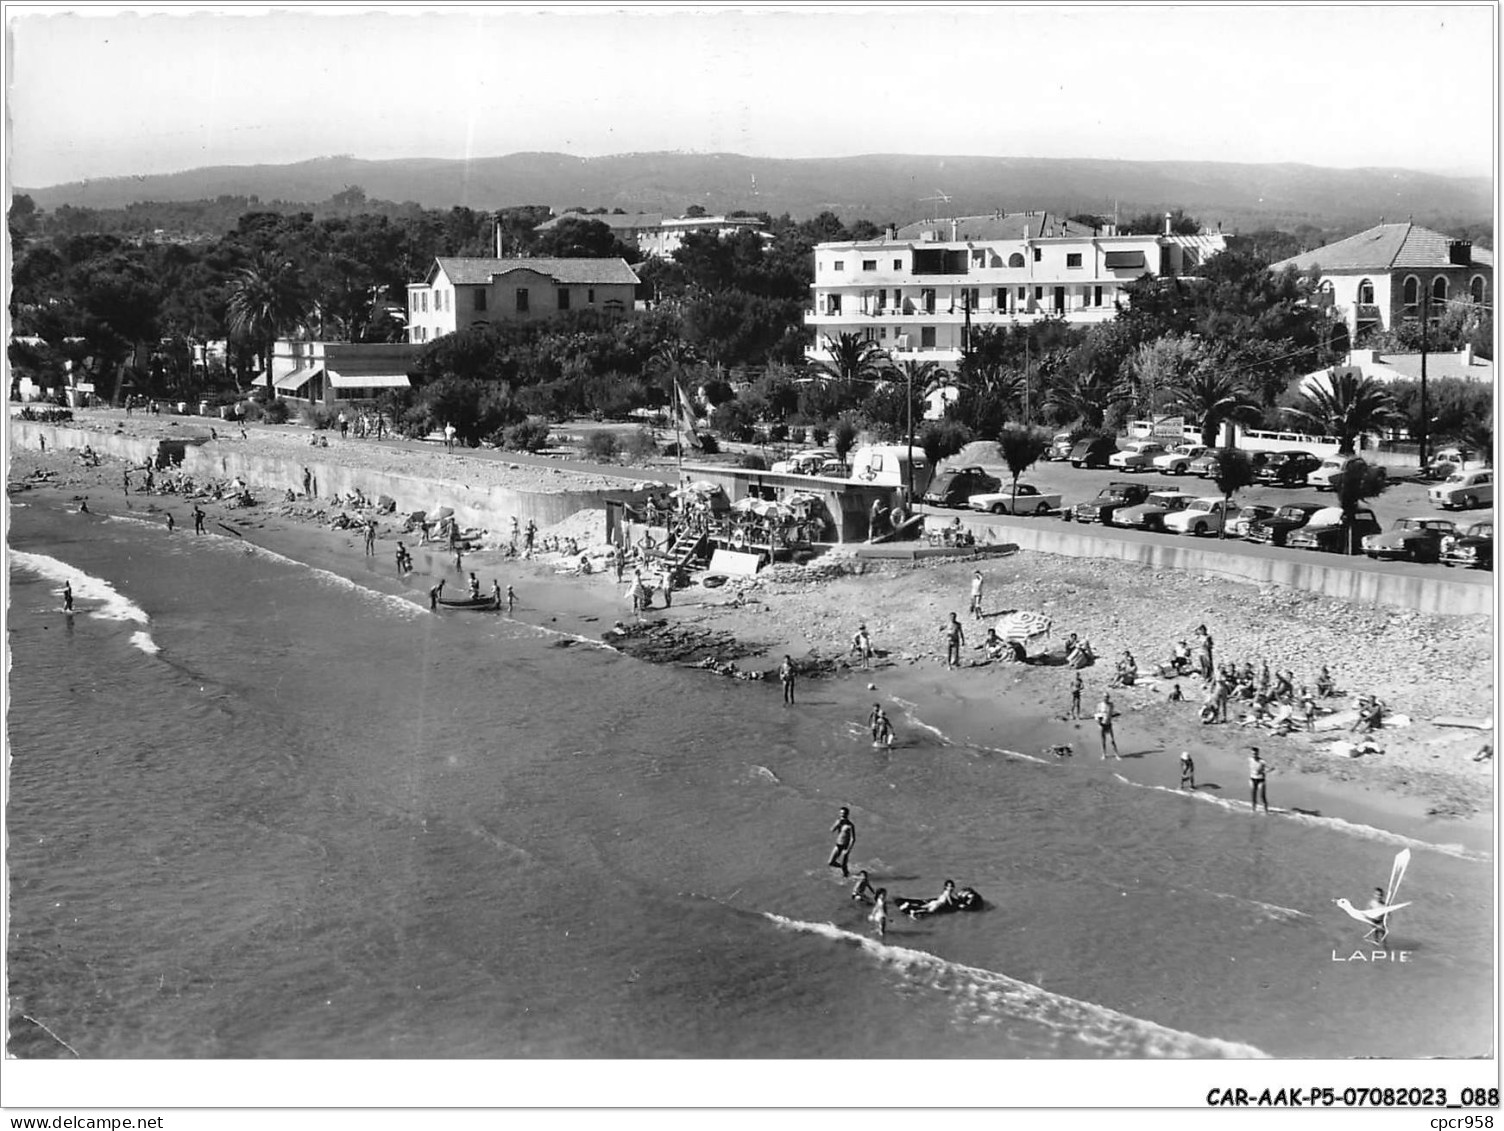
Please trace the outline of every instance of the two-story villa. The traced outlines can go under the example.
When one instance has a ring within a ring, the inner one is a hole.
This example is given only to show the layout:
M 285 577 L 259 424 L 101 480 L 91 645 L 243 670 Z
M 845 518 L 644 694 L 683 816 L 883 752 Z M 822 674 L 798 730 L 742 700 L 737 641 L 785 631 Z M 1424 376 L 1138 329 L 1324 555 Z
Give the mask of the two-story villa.
M 1484 305 L 1492 303 L 1492 252 L 1431 229 L 1407 223 L 1383 223 L 1352 236 L 1273 264 L 1271 271 L 1292 267 L 1303 275 L 1315 268 L 1321 277 L 1318 298 L 1344 322 L 1353 341 L 1369 330 L 1391 330 L 1401 323 L 1418 321 L 1429 292 L 1431 320 L 1439 319 L 1451 303 L 1462 302 Z
M 611 313 L 629 313 L 634 307 L 638 276 L 623 259 L 559 258 L 505 259 L 482 258 L 437 258 L 422 282 L 408 284 L 408 342 L 424 343 L 463 327 L 496 322 L 546 318 L 568 310 L 593 309 Z
M 875 240 L 822 243 L 815 248 L 814 308 L 805 321 L 815 334 L 810 359 L 826 358 L 825 339 L 853 332 L 877 343 L 896 360 L 930 360 L 952 370 L 961 360 L 965 327 L 1017 324 L 1056 316 L 1081 324 L 1114 318 L 1123 287 L 1144 275 L 1171 276 L 1183 274 L 1226 246 L 1222 234 L 1179 236 L 1166 234 L 1127 235 L 1091 227 L 1041 211 L 992 215 L 923 221 L 888 231 Z

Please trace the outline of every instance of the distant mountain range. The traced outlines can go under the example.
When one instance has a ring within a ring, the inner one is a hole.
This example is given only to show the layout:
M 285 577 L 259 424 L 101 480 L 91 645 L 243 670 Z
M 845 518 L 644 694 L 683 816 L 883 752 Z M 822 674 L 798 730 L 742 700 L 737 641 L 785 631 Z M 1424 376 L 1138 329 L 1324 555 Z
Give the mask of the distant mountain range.
M 1033 209 L 1112 216 L 1181 208 L 1208 225 L 1219 223 L 1236 232 L 1264 228 L 1361 226 L 1407 218 L 1435 227 L 1492 224 L 1492 184 L 1488 178 L 1448 176 L 1398 169 L 1336 169 L 1294 164 L 883 155 L 837 158 L 764 159 L 737 155 L 663 152 L 579 158 L 557 153 L 522 153 L 473 160 L 429 159 L 364 160 L 343 156 L 279 165 L 205 167 L 171 174 L 109 178 L 34 189 L 20 189 L 47 211 L 65 205 L 109 209 L 146 201 L 173 202 L 253 195 L 263 201 L 318 203 L 351 186 L 361 186 L 369 198 L 447 209 L 458 204 L 481 210 L 527 204 L 679 213 L 697 203 L 713 214 L 739 209 L 791 215 L 798 221 L 829 209 L 844 221 L 904 222 L 930 215 L 960 215 Z

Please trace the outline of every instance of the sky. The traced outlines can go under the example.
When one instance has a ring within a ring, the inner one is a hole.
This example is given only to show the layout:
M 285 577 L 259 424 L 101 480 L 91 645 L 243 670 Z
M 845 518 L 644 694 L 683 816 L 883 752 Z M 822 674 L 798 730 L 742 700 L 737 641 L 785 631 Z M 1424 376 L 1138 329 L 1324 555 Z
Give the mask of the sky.
M 462 158 L 549 150 L 582 157 L 668 150 L 773 157 L 841 156 L 873 153 L 1299 163 L 1337 167 L 1382 166 L 1491 176 L 1495 165 L 1497 9 L 1491 3 L 1417 6 L 904 5 L 567 6 L 135 7 L 8 5 L 6 9 L 6 158 L 9 183 L 32 188 L 95 177 L 169 172 L 201 166 L 291 162 L 324 156 Z

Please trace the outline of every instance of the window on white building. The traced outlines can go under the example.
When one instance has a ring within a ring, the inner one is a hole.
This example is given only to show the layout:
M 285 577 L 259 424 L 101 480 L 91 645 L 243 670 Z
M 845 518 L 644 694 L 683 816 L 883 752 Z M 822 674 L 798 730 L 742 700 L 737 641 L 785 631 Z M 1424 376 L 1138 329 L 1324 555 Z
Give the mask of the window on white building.
M 1025 265 L 1025 258 L 1021 253 L 1015 252 L 1010 255 L 1008 261 L 1008 267 L 1015 269 L 1023 268 Z
M 1082 253 L 1067 253 L 1066 262 L 1067 268 L 1074 268 L 1078 269 L 1082 267 Z
M 833 270 L 839 272 L 844 271 L 844 260 L 836 260 L 833 264 Z
M 1042 261 L 1042 248 L 1036 247 L 1033 250 L 1033 258 L 1036 263 Z
M 922 327 L 920 331 L 921 338 L 920 345 L 921 348 L 934 348 L 936 344 L 936 331 L 934 327 Z
M 877 267 L 877 261 L 874 259 L 870 260 L 862 260 L 862 271 L 876 271 Z
M 1360 304 L 1370 305 L 1374 303 L 1374 287 L 1372 281 L 1368 279 L 1362 279 L 1358 285 L 1356 301 Z
M 896 271 L 902 270 L 902 259 L 893 259 L 893 269 Z
M 426 292 L 424 292 L 421 297 L 422 308 L 422 312 L 426 313 L 428 310 L 428 296 Z

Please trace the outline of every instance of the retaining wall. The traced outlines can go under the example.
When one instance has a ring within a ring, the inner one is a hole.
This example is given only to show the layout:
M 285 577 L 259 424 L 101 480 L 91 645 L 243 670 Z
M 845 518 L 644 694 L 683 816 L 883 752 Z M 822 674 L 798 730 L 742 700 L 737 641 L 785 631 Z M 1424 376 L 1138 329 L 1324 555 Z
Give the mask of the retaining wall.
M 255 450 L 186 436 L 183 470 L 193 477 L 227 479 L 237 476 L 262 493 L 264 501 L 277 502 L 286 489 L 301 493 L 304 466 L 312 473 L 317 495 L 325 498 L 358 490 L 371 500 L 385 494 L 395 500 L 398 512 L 431 511 L 441 506 L 452 507 L 461 525 L 499 531 L 507 529 L 513 515 L 524 525 L 530 518 L 541 527 L 551 526 L 582 509 L 601 509 L 603 533 L 605 500 L 611 498 L 643 502 L 649 492 L 630 490 L 625 482 L 620 489 L 536 492 L 479 484 L 473 486 L 461 480 L 422 477 L 318 461 L 318 449 L 309 447 L 308 456 L 295 459 L 259 454 Z M 100 432 L 11 419 L 12 443 L 35 450 L 44 436 L 49 449 L 81 451 L 86 444 L 101 456 L 110 456 L 140 464 L 157 455 L 159 439 Z
M 1113 559 L 1254 583 L 1286 586 L 1343 600 L 1448 615 L 1493 616 L 1492 574 L 1455 574 L 1445 570 L 1438 577 L 1342 564 L 1343 559 L 1310 552 L 1307 558 L 1293 558 L 1286 551 L 1236 544 L 1238 549 L 1183 536 L 1142 534 L 1036 519 L 973 515 L 923 508 L 933 521 L 959 518 L 963 527 L 973 530 L 980 544 L 1012 543 L 1021 549 L 1072 557 Z

